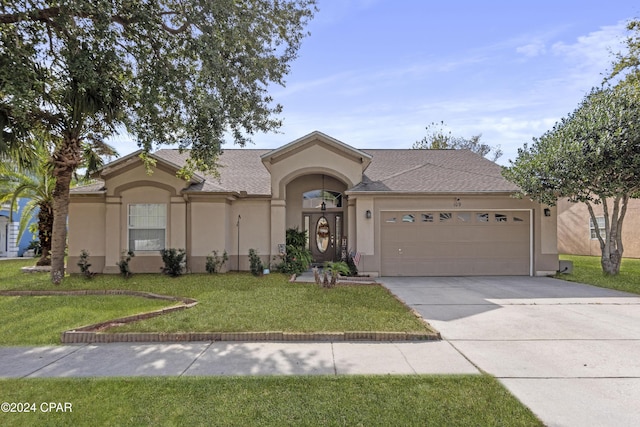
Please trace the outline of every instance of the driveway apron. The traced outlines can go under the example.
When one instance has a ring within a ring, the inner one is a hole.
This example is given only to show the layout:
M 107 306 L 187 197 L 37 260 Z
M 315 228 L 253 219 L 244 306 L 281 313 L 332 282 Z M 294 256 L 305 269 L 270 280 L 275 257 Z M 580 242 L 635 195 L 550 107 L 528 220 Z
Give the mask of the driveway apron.
M 442 334 L 443 338 L 480 369 L 496 377 L 548 426 L 640 426 L 640 296 L 549 278 L 525 277 L 384 277 L 379 280 L 398 297 L 419 313 Z

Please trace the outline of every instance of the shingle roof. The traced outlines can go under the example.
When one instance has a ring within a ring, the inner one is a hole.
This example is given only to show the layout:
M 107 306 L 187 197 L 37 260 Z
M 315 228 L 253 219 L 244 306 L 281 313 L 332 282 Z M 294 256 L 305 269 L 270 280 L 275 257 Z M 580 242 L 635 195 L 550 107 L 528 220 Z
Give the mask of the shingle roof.
M 271 176 L 262 163 L 260 156 L 271 150 L 243 149 L 224 150 L 218 161 L 219 177 L 200 173 L 205 179 L 203 183 L 190 185 L 189 191 L 215 192 L 238 192 L 245 191 L 249 194 L 256 195 L 271 195 Z M 163 149 L 153 153 L 158 157 L 180 166 L 184 164 L 189 155 L 188 151 L 181 152 L 173 149 Z
M 369 167 L 365 171 L 363 181 L 350 190 L 354 192 L 371 191 L 377 192 L 384 191 L 400 192 L 437 193 L 508 192 L 518 191 L 518 187 L 502 177 L 500 166 L 468 150 L 395 150 L 373 149 L 364 151 L 372 155 L 373 159 Z
M 100 180 L 96 180 L 96 181 L 91 183 L 71 188 L 70 191 L 72 193 L 79 193 L 77 194 L 86 193 L 92 193 L 104 191 L 104 182 Z
M 519 188 L 502 177 L 500 166 L 468 150 L 424 150 L 402 149 L 363 149 L 362 151 L 372 156 L 371 162 L 364 173 L 362 181 L 348 191 L 353 192 L 447 193 L 515 192 Z M 200 192 L 246 192 L 251 195 L 271 195 L 270 174 L 262 163 L 261 156 L 271 151 L 255 149 L 225 149 L 219 160 L 219 177 L 198 173 L 204 180 L 198 183 L 191 184 L 187 191 Z M 189 153 L 171 149 L 163 149 L 154 153 L 155 156 L 178 166 L 184 165 Z M 81 188 L 81 192 L 99 191 L 103 189 L 100 184 L 91 187 Z

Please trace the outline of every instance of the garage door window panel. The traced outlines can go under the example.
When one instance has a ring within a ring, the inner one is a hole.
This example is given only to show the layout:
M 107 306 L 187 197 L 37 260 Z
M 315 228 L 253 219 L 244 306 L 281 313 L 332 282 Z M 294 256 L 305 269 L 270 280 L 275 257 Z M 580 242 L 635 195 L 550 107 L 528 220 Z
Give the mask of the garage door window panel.
M 434 217 L 433 213 L 422 213 L 421 216 L 421 221 L 424 223 L 433 223 L 434 221 Z
M 405 223 L 415 223 L 415 215 L 413 214 L 404 214 L 402 218 L 402 222 Z
M 476 213 L 476 221 L 479 223 L 489 223 L 489 213 Z
M 459 223 L 465 224 L 469 224 L 471 221 L 471 214 L 468 212 L 458 212 L 456 215 L 458 224 Z
M 506 214 L 500 213 L 496 213 L 495 212 L 494 217 L 495 222 L 500 223 L 506 223 L 508 219 L 508 217 Z

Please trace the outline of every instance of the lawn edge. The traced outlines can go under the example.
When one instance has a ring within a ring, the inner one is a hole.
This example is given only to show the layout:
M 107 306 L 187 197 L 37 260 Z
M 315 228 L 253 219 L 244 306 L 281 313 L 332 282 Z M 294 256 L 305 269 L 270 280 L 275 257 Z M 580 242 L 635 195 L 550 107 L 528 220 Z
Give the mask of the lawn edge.
M 402 303 L 408 310 L 425 323 L 432 332 L 347 331 L 343 332 L 294 332 L 272 331 L 236 332 L 178 332 L 174 333 L 158 332 L 125 332 L 115 333 L 101 332 L 117 325 L 147 319 L 193 307 L 198 303 L 196 299 L 164 295 L 141 291 L 123 290 L 8 290 L 0 292 L 0 296 L 59 296 L 118 295 L 133 296 L 177 302 L 177 305 L 161 309 L 118 318 L 76 328 L 61 332 L 61 344 L 111 343 L 128 342 L 172 342 L 205 341 L 262 342 L 266 341 L 289 342 L 364 341 L 382 342 L 391 341 L 435 341 L 441 339 L 440 333 L 436 331 L 414 310 Z M 401 302 L 396 296 L 389 292 L 397 300 Z

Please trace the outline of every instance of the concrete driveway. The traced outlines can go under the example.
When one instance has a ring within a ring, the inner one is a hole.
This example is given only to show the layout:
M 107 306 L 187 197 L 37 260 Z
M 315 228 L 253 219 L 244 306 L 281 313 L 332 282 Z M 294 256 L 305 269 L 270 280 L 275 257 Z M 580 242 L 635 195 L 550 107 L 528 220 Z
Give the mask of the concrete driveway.
M 640 426 L 640 296 L 547 278 L 517 277 L 447 277 L 431 278 L 385 277 L 378 280 L 419 313 L 441 333 L 444 339 L 480 369 L 496 377 L 548 426 Z

